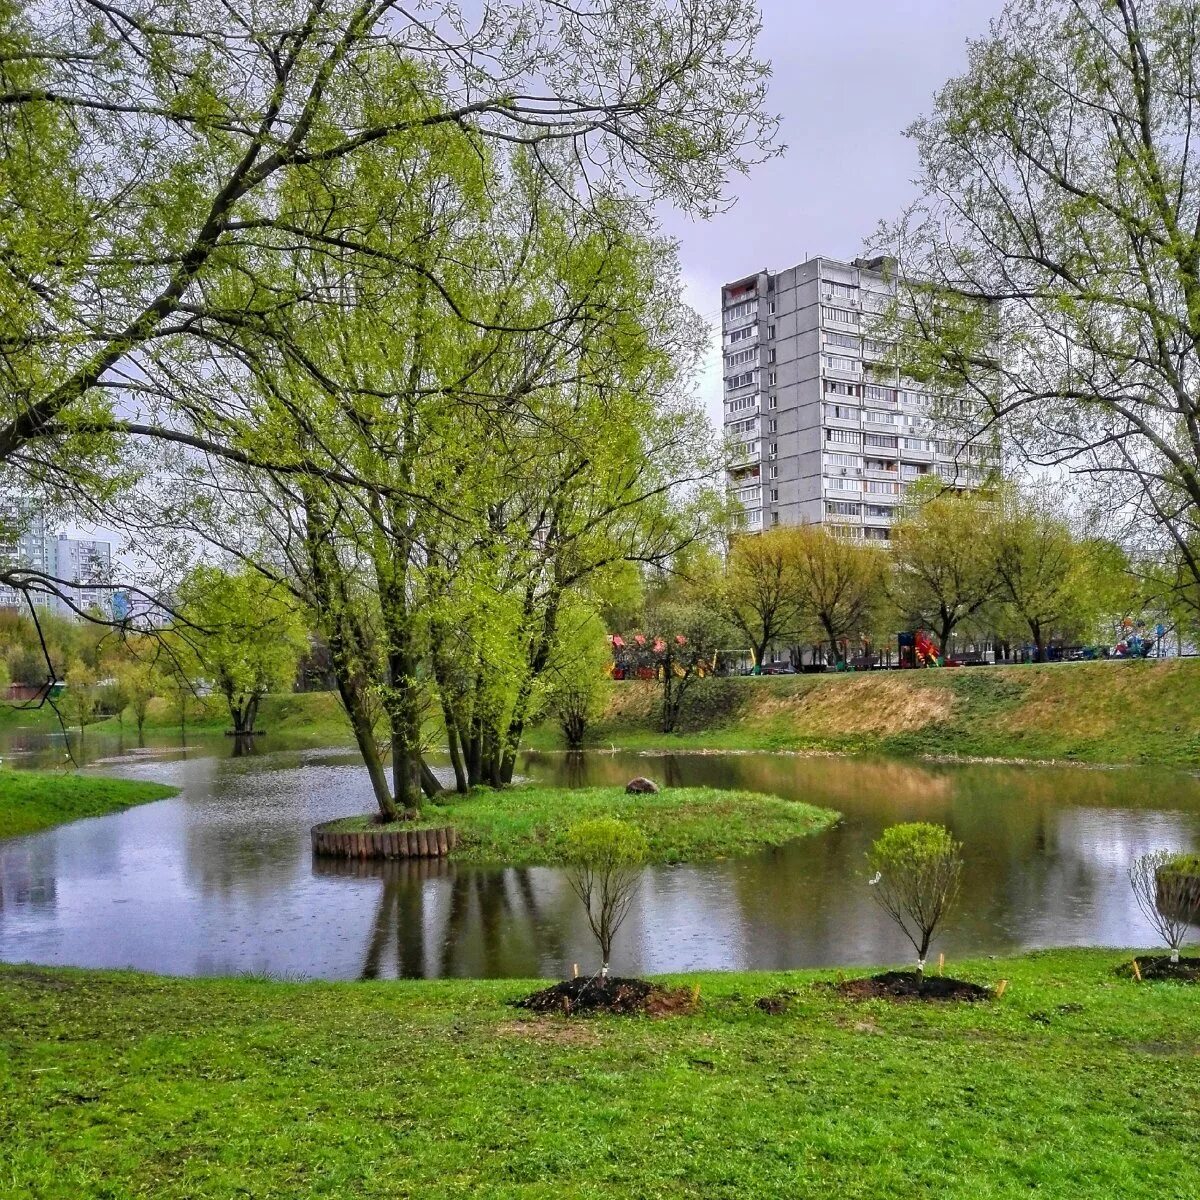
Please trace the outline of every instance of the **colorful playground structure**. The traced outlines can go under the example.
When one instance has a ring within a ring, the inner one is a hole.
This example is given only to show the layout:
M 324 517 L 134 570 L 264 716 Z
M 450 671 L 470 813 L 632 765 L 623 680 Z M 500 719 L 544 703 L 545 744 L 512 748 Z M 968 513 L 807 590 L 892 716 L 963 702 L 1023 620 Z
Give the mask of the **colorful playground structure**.
M 940 649 L 926 631 L 919 629 L 915 631 L 902 632 L 897 635 L 899 648 L 899 664 L 900 668 L 941 667 L 945 665 Z

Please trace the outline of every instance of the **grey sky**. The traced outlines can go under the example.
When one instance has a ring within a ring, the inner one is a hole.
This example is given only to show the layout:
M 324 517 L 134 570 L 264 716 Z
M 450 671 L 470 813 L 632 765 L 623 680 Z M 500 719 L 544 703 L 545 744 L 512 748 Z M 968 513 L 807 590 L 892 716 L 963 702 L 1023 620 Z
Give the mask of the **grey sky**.
M 733 183 L 738 200 L 732 211 L 704 223 L 669 215 L 665 229 L 679 239 L 688 300 L 712 322 L 717 314 L 720 284 L 761 268 L 782 269 L 817 254 L 848 258 L 857 255 L 880 219 L 894 217 L 914 194 L 915 151 L 901 131 L 925 110 L 940 85 L 966 67 L 965 40 L 982 35 L 1003 5 L 999 0 L 760 0 L 764 28 L 758 51 L 773 64 L 769 107 L 783 117 L 780 136 L 788 152 Z M 719 429 L 721 418 L 719 343 L 717 339 L 700 387 L 710 414 Z

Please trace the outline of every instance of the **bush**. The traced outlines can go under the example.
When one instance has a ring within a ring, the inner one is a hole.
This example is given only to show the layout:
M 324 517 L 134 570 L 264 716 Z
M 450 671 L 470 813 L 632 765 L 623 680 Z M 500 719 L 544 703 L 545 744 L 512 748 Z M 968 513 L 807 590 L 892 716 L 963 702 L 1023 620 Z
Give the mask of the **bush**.
M 874 843 L 867 854 L 868 866 L 873 875 L 870 881 L 875 899 L 896 922 L 917 952 L 917 974 L 922 976 L 929 946 L 935 933 L 957 896 L 962 871 L 961 846 L 943 826 L 927 823 L 907 823 L 889 827 Z
M 1171 963 L 1178 963 L 1180 947 L 1187 938 L 1190 926 L 1200 919 L 1200 856 L 1181 854 L 1165 850 L 1159 850 L 1139 856 L 1130 866 L 1130 880 L 1138 905 L 1149 922 L 1169 948 Z
M 601 977 L 607 977 L 613 940 L 627 914 L 635 892 L 640 871 L 648 852 L 648 844 L 644 834 L 637 828 L 614 818 L 600 818 L 578 824 L 569 830 L 565 839 L 565 851 L 570 863 L 567 874 L 570 885 L 586 911 L 590 927 L 600 946 L 602 962 Z

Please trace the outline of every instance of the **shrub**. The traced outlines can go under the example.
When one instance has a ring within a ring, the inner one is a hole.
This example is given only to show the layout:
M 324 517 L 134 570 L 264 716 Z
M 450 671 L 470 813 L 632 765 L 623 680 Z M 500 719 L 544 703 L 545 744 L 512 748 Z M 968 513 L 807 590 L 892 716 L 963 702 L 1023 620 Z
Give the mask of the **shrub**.
M 607 977 L 613 941 L 629 910 L 637 884 L 640 868 L 647 855 L 648 844 L 642 831 L 615 818 L 601 818 L 577 824 L 567 832 L 565 850 L 570 863 L 567 874 L 570 885 L 586 911 L 590 927 L 600 946 L 602 962 L 601 977 Z
M 1159 850 L 1139 856 L 1130 866 L 1130 881 L 1139 907 L 1149 922 L 1169 948 L 1171 963 L 1179 963 L 1179 948 L 1187 938 L 1190 925 L 1200 919 L 1200 857 L 1163 850 Z
M 917 952 L 917 974 L 922 976 L 929 946 L 935 933 L 957 896 L 962 871 L 961 846 L 943 826 L 927 823 L 906 823 L 890 827 L 874 842 L 867 854 L 868 865 L 873 874 L 870 881 L 875 899 L 896 922 Z

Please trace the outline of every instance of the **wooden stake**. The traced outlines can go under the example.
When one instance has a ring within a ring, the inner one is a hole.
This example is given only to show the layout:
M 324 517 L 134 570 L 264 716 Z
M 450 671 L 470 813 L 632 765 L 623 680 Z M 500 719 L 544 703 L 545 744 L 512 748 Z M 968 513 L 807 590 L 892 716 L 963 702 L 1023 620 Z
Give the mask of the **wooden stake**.
M 944 973 L 945 957 L 944 953 L 939 953 L 939 959 L 938 972 L 940 976 Z
M 578 963 L 573 963 L 573 978 L 578 978 L 579 969 L 578 968 Z
M 1007 979 L 1002 979 L 997 986 L 996 993 L 997 998 L 1002 997 L 1006 989 L 1008 981 Z
M 1132 962 L 1132 969 L 1135 977 L 1138 982 L 1142 982 L 1142 977 L 1138 961 L 1135 958 Z

